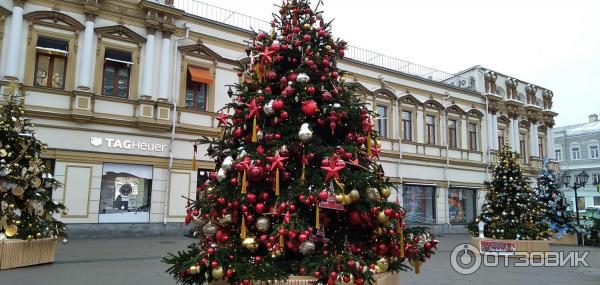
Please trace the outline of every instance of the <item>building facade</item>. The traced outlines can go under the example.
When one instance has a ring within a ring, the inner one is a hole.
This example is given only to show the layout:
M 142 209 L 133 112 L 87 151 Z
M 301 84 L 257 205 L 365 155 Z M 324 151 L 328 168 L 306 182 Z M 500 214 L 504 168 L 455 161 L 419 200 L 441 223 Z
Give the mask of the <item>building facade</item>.
M 132 0 L 11 0 L 2 2 L 0 9 L 0 84 L 4 87 L 12 80 L 17 81 L 26 103 L 26 114 L 36 124 L 39 137 L 50 146 L 46 156 L 55 176 L 64 185 L 53 193 L 54 199 L 65 203 L 70 212 L 60 218 L 70 225 L 71 231 L 91 232 L 101 236 L 103 232 L 162 231 L 179 226 L 185 215 L 186 197 L 195 198 L 197 188 L 215 165 L 204 154 L 208 146 L 199 144 L 196 157 L 193 153 L 194 140 L 202 136 L 220 136 L 215 119 L 216 112 L 229 101 L 228 89 L 239 80 L 236 69 L 246 57 L 245 47 L 251 35 L 250 28 L 270 30 L 270 23 L 191 0 L 162 1 Z M 397 192 L 390 198 L 404 205 L 412 222 L 430 224 L 441 229 L 463 230 L 463 225 L 476 216 L 485 196 L 482 186 L 495 159 L 495 154 L 502 142 L 509 143 L 518 151 L 529 175 L 536 175 L 543 157 L 553 158 L 552 133 L 553 119 L 551 91 L 478 66 L 457 74 L 446 73 L 351 46 L 345 58 L 337 64 L 348 72 L 347 80 L 361 84 L 357 94 L 379 115 L 376 126 L 381 136 L 381 156 L 385 175 L 397 184 Z
M 561 171 L 571 176 L 571 185 L 577 181 L 577 175 L 584 171 L 590 176 L 585 186 L 577 190 L 578 197 L 576 202 L 573 189 L 562 187 L 573 206 L 577 203 L 579 210 L 584 211 L 591 208 L 600 209 L 600 122 L 597 114 L 593 114 L 588 117 L 587 123 L 558 127 L 554 130 L 555 143 L 554 150 L 556 159 L 559 161 Z

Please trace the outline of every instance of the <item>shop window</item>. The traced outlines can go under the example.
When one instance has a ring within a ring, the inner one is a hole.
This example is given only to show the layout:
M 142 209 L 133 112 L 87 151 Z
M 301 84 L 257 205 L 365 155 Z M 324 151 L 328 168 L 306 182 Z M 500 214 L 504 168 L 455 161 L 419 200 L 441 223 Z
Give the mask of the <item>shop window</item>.
M 477 194 L 476 189 L 456 188 L 452 188 L 448 190 L 448 207 L 449 220 L 451 224 L 464 224 L 474 219 L 476 212 L 476 200 Z
M 581 211 L 586 209 L 585 197 L 579 197 L 578 196 L 577 201 L 578 210 Z
M 469 149 L 472 150 L 478 150 L 477 133 L 477 124 L 471 123 L 469 123 L 468 126 L 468 131 Z
M 119 51 L 111 49 L 106 49 L 105 54 L 103 71 L 102 90 L 103 95 L 119 97 L 124 98 L 128 97 L 129 90 L 130 74 L 132 62 L 132 57 L 131 53 Z
M 599 158 L 600 154 L 599 153 L 599 146 L 597 145 L 590 145 L 589 148 L 589 154 L 591 159 L 595 159 Z
M 572 157 L 570 157 L 574 160 L 579 160 L 581 159 L 581 155 L 579 146 L 574 146 L 576 147 L 571 147 L 571 151 Z
M 594 206 L 600 206 L 600 196 L 595 196 L 594 199 Z
M 449 147 L 453 148 L 457 148 L 457 122 L 458 121 L 450 119 L 452 120 L 448 120 L 448 125 Z
M 435 186 L 415 185 L 403 185 L 403 194 L 402 196 L 403 206 L 407 213 L 406 216 L 406 220 L 411 223 L 424 223 L 426 224 L 435 223 Z
M 186 83 L 185 104 L 185 108 L 188 108 L 201 111 L 206 111 L 207 109 L 208 93 L 209 85 L 213 84 L 214 80 L 208 69 L 194 67 L 188 66 L 187 80 Z
M 412 112 L 408 111 L 402 111 L 402 126 L 403 130 L 402 134 L 402 139 L 409 141 L 412 141 Z
M 429 144 L 434 144 L 436 143 L 435 132 L 435 116 L 431 116 L 427 115 L 426 118 L 426 139 L 427 139 L 426 143 Z
M 199 200 L 204 198 L 204 194 L 207 187 L 207 183 L 206 183 L 209 179 L 209 177 L 211 170 L 203 169 L 198 169 L 197 172 L 196 194 L 195 200 Z
M 60 89 L 64 89 L 67 62 L 68 48 L 68 42 L 64 41 L 40 37 L 37 42 L 36 51 L 36 64 L 34 78 L 34 85 L 37 86 L 55 88 Z
M 101 184 L 101 188 L 99 210 L 99 222 L 104 223 L 124 223 L 149 222 L 150 213 L 153 166 L 124 164 L 104 163 Z
M 385 138 L 387 137 L 387 132 L 388 126 L 387 121 L 388 123 L 387 114 L 387 107 L 383 106 L 377 106 L 377 112 L 379 116 L 376 120 L 376 124 L 377 130 L 380 136 L 380 137 Z

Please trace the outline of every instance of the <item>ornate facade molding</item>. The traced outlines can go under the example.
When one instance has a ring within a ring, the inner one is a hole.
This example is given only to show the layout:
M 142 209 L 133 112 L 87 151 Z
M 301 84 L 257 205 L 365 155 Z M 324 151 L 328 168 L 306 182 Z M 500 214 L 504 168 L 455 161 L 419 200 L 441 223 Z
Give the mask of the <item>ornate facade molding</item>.
M 56 28 L 65 29 L 76 31 L 80 31 L 84 29 L 84 25 L 75 19 L 65 14 L 55 11 L 35 11 L 24 15 L 24 18 L 33 24 L 37 24 Z
M 115 26 L 100 27 L 95 29 L 96 34 L 102 37 L 110 38 L 123 41 L 139 44 L 143 43 L 146 41 L 145 37 L 141 36 L 130 29 L 122 25 L 113 25 Z

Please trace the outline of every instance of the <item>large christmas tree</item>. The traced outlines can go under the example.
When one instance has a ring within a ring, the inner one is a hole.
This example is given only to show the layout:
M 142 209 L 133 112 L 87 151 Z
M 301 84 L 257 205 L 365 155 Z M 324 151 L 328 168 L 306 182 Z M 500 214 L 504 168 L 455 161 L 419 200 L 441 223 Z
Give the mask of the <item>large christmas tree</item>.
M 51 192 L 59 184 L 51 175 L 41 159 L 41 155 L 46 149 L 45 145 L 35 137 L 33 126 L 28 119 L 23 119 L 24 112 L 23 103 L 16 91 L 16 84 L 12 82 L 4 96 L 5 104 L 0 106 L 0 239 L 23 239 L 30 240 L 44 238 L 53 238 L 65 236 L 65 225 L 54 218 L 53 214 L 65 211 L 64 205 L 52 201 Z
M 523 171 L 517 160 L 519 155 L 511 151 L 509 146 L 505 145 L 498 154 L 498 162 L 492 173 L 492 181 L 485 181 L 487 191 L 486 198 L 480 216 L 468 225 L 468 230 L 474 235 L 479 235 L 478 224 L 482 220 L 485 224 L 484 233 L 485 237 L 501 239 L 520 239 L 535 240 L 546 239 L 549 235 L 548 224 L 545 218 L 546 206 L 543 202 L 539 200 L 535 193 L 531 188 L 529 178 L 523 175 Z
M 553 172 L 545 164 L 537 178 L 537 185 L 535 189 L 538 199 L 546 205 L 546 218 L 552 231 L 556 233 L 557 238 L 559 238 L 566 233 L 574 233 L 575 231 L 574 217 L 573 212 L 568 210 L 568 201 L 563 192 L 559 190 L 559 185 Z
M 293 0 L 284 2 L 272 22 L 273 32 L 258 32 L 247 50 L 250 60 L 239 73 L 242 83 L 237 86 L 238 95 L 224 109 L 218 117 L 219 125 L 226 129 L 221 140 L 204 139 L 204 143 L 211 143 L 208 154 L 215 159 L 216 169 L 207 183 L 206 198 L 193 202 L 188 210 L 188 221 L 208 221 L 201 229 L 201 240 L 187 249 L 164 260 L 172 266 L 167 270 L 179 281 L 185 284 L 197 284 L 226 278 L 229 283 L 249 284 L 253 280 L 285 280 L 291 275 L 310 275 L 327 284 L 356 284 L 373 283 L 375 273 L 406 269 L 410 261 L 417 270 L 420 263 L 430 257 L 437 241 L 423 228 L 403 228 L 404 211 L 398 204 L 387 201 L 393 187 L 380 170 L 378 135 L 373 128 L 374 113 L 370 111 L 355 93 L 356 86 L 345 82 L 344 73 L 337 68 L 337 60 L 343 57 L 346 43 L 331 37 L 330 25 L 322 19 L 322 12 L 312 9 L 307 0 Z

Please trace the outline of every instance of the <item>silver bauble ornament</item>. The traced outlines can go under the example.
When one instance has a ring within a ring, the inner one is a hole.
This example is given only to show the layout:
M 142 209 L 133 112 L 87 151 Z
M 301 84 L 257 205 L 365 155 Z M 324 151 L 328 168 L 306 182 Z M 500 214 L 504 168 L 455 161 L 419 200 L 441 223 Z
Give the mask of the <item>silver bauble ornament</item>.
M 307 255 L 313 253 L 315 250 L 315 246 L 314 242 L 308 240 L 304 242 L 299 246 L 299 248 L 300 252 L 305 255 Z
M 256 227 L 259 232 L 263 232 L 263 233 L 268 231 L 270 227 L 270 219 L 267 217 L 260 217 L 256 219 Z
M 303 73 L 301 73 L 297 75 L 297 79 L 296 80 L 301 83 L 305 83 L 309 81 L 310 79 L 310 78 L 307 74 Z
M 217 180 L 220 182 L 224 179 L 226 178 L 226 173 L 224 169 L 222 168 L 220 168 L 217 173 Z
M 307 123 L 303 123 L 301 126 L 299 131 L 298 134 L 299 137 L 302 142 L 306 142 L 312 138 L 313 134 L 313 133 L 309 128 L 309 124 Z
M 275 112 L 273 108 L 273 104 L 274 100 L 269 100 L 263 107 L 263 112 L 268 116 L 272 116 L 274 113 Z
M 211 236 L 215 234 L 217 230 L 215 226 L 212 222 L 208 222 L 203 226 L 202 231 L 205 235 L 207 235 Z
M 221 165 L 222 168 L 226 171 L 230 170 L 232 168 L 234 161 L 232 157 L 231 156 L 227 156 L 223 161 Z

